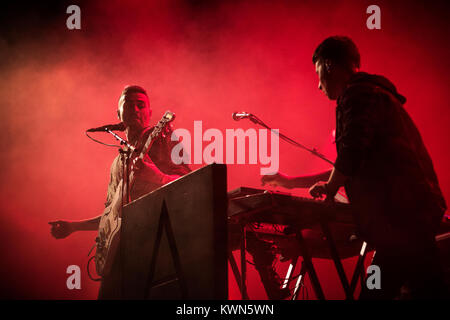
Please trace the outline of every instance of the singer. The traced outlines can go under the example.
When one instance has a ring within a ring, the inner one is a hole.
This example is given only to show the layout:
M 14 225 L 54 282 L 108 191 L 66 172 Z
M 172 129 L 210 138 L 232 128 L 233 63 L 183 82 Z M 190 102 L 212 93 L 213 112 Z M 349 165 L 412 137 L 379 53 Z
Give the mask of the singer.
M 135 182 L 131 191 L 131 201 L 191 171 L 186 163 L 175 163 L 171 161 L 171 152 L 176 145 L 183 149 L 179 141 L 171 141 L 172 131 L 169 126 L 165 133 L 157 138 L 144 161 L 140 162 L 135 173 Z M 146 91 L 138 86 L 126 86 L 119 99 L 118 108 L 118 118 L 125 126 L 125 132 L 128 142 L 136 148 L 140 148 L 140 143 L 145 141 L 147 137 L 151 132 L 150 121 L 152 112 Z M 270 299 L 278 299 L 285 298 L 289 293 L 289 289 L 281 289 L 281 280 L 275 271 L 273 264 L 275 257 L 271 244 L 257 238 L 253 233 L 249 232 L 247 243 L 247 249 L 255 261 L 255 266 Z M 101 215 L 90 219 L 79 221 L 65 221 L 61 220 L 49 222 L 51 226 L 51 234 L 58 239 L 64 238 L 77 231 L 98 231 Z M 117 262 L 113 267 L 111 272 L 102 282 L 98 297 L 100 299 L 117 299 L 120 295 L 120 285 L 121 271 Z M 105 208 L 109 206 L 113 200 L 116 193 L 120 191 L 119 185 L 123 174 L 121 157 L 117 155 L 111 166 L 111 175 L 105 204 Z M 106 127 L 117 130 L 123 129 L 120 124 L 90 129 L 90 131 L 104 131 Z M 235 230 L 230 228 L 230 239 L 234 239 Z M 231 240 L 230 247 L 237 246 Z
M 190 168 L 185 164 L 175 165 L 171 160 L 170 154 L 174 143 L 170 140 L 171 132 L 170 126 L 166 126 L 166 132 L 158 136 L 143 161 L 137 163 L 135 174 L 135 182 L 130 191 L 131 201 L 153 190 L 190 172 Z M 117 114 L 119 119 L 124 124 L 126 137 L 129 143 L 136 148 L 141 148 L 140 143 L 144 143 L 151 132 L 150 121 L 152 113 L 147 93 L 142 87 L 133 85 L 125 87 L 119 98 Z M 51 222 L 51 234 L 58 239 L 64 238 L 77 231 L 98 231 L 101 215 L 90 219 L 79 221 L 64 221 L 60 220 Z M 112 163 L 105 207 L 109 206 L 113 200 L 115 193 L 120 191 L 118 187 L 123 175 L 123 167 L 122 158 L 118 155 Z M 119 296 L 120 286 L 116 285 L 120 278 L 120 271 L 119 267 L 113 267 L 112 271 L 107 280 L 102 282 L 99 293 L 99 299 L 113 299 Z
M 446 294 L 434 237 L 447 206 L 441 192 L 431 159 L 416 127 L 403 106 L 406 100 L 389 80 L 382 76 L 359 72 L 360 55 L 356 46 L 350 38 L 337 36 L 325 39 L 316 49 L 312 58 L 318 78 L 318 88 L 331 100 L 337 100 L 336 115 L 336 136 L 337 158 L 333 169 L 316 175 L 292 177 L 280 173 L 262 178 L 262 183 L 289 188 L 311 187 L 310 194 L 314 197 L 325 196 L 332 200 L 340 187 L 344 186 L 348 197 L 357 214 L 360 236 L 375 248 L 376 254 L 372 264 L 379 265 L 381 272 L 381 289 L 369 290 L 363 286 L 361 299 L 441 298 Z

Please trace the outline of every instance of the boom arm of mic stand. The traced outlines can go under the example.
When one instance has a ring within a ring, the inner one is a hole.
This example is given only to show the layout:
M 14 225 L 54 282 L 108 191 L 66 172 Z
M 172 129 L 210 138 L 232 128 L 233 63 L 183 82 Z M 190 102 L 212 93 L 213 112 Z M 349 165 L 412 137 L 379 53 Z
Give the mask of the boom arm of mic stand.
M 112 131 L 108 129 L 106 131 L 112 135 L 119 141 L 121 145 L 124 145 L 128 147 L 128 149 L 134 152 L 135 148 L 129 144 L 126 140 L 122 138 L 118 135 Z
M 330 164 L 334 166 L 334 163 L 316 150 L 315 148 L 311 149 L 297 142 L 286 136 L 281 133 L 275 131 L 264 123 L 260 119 L 253 115 L 250 115 L 249 118 L 253 123 L 260 125 L 271 131 L 275 133 L 281 138 L 289 143 L 293 145 L 301 148 L 309 152 Z

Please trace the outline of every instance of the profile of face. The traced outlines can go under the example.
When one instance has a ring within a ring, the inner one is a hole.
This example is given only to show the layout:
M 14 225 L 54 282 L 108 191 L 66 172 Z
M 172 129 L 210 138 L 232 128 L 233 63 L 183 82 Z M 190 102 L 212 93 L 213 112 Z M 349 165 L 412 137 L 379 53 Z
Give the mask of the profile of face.
M 118 112 L 120 121 L 123 121 L 126 127 L 132 130 L 140 131 L 144 129 L 150 125 L 151 112 L 150 105 L 148 98 L 145 94 L 137 92 L 132 92 L 122 96 L 119 101 L 119 108 Z
M 336 100 L 338 97 L 338 75 L 336 71 L 335 73 L 336 68 L 332 68 L 330 61 L 326 60 L 324 61 L 320 59 L 315 63 L 315 71 L 318 76 L 319 82 L 318 88 L 331 100 Z

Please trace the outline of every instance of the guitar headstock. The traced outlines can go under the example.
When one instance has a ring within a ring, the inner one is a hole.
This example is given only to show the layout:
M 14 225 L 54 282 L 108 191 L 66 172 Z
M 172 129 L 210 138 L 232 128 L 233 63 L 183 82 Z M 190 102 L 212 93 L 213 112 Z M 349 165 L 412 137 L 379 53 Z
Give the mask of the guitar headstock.
M 157 136 L 167 125 L 175 119 L 175 115 L 174 113 L 170 111 L 166 111 L 162 118 L 161 119 L 154 128 L 152 133 L 151 136 L 153 138 Z
M 150 148 L 152 142 L 163 130 L 169 123 L 175 119 L 175 115 L 174 113 L 170 111 L 166 111 L 162 118 L 161 119 L 153 129 L 153 130 L 149 136 L 148 136 L 147 140 L 139 154 L 138 158 L 143 159 L 144 157 L 148 152 Z M 136 159 L 132 161 L 134 165 L 134 163 Z
M 162 120 L 165 120 L 165 122 L 170 122 L 174 120 L 175 119 L 175 115 L 174 113 L 170 111 L 166 111 L 162 118 Z

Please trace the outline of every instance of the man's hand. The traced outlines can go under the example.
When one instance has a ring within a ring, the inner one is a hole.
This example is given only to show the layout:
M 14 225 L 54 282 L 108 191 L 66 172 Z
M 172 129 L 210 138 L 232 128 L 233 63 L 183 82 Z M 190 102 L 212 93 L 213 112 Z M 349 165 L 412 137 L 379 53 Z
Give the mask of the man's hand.
M 273 175 L 263 175 L 261 179 L 261 182 L 262 186 L 266 185 L 266 184 L 270 186 L 279 186 L 284 187 L 290 189 L 292 188 L 291 184 L 291 180 L 289 176 L 286 175 L 279 172 Z
M 330 177 L 327 182 L 319 182 L 313 185 L 309 190 L 309 192 L 313 198 L 317 198 L 326 195 L 326 199 L 329 200 L 334 201 L 334 198 L 338 191 L 341 186 L 344 186 L 345 183 L 349 178 L 342 174 L 335 168 L 333 168 Z
M 135 168 L 136 176 L 149 182 L 161 185 L 163 185 L 179 178 L 181 176 L 175 175 L 169 175 L 165 174 L 156 166 L 147 154 L 142 160 L 139 158 L 135 159 L 133 163 Z
M 156 166 L 147 154 L 143 159 L 138 158 L 134 159 L 133 164 L 136 176 L 142 179 L 147 180 L 151 182 L 156 183 L 160 180 L 161 180 L 161 175 L 163 174 Z
M 50 231 L 53 237 L 57 238 L 55 239 L 60 239 L 65 238 L 75 231 L 76 231 L 74 227 L 72 222 L 57 220 L 59 221 L 53 221 L 48 223 L 52 226 Z
M 327 183 L 323 182 L 319 182 L 315 184 L 309 189 L 309 191 L 310 195 L 314 198 L 322 198 L 324 195 L 328 197 Z
M 310 195 L 314 198 L 322 198 L 323 196 L 327 196 L 325 200 L 334 201 L 334 198 L 337 193 L 338 189 L 339 188 L 332 187 L 329 182 L 319 182 L 315 184 L 309 189 L 309 191 Z

